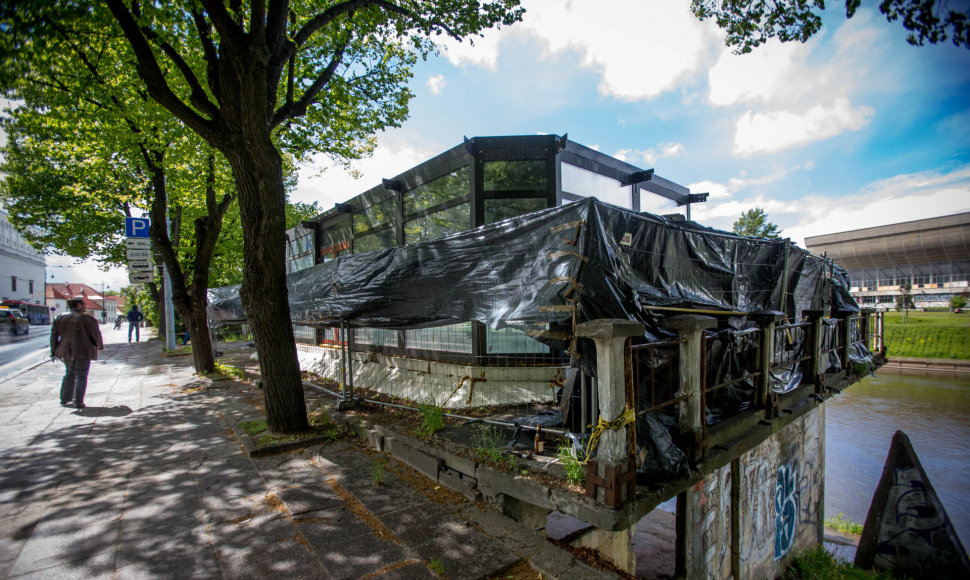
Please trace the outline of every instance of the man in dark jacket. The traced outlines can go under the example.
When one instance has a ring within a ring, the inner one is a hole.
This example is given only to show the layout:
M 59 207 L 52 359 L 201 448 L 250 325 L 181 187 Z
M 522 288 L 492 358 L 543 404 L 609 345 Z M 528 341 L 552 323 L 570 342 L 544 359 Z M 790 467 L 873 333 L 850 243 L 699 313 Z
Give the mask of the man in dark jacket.
M 134 331 L 136 342 L 140 342 L 140 336 L 139 323 L 144 317 L 142 313 L 138 309 L 137 304 L 133 304 L 131 310 L 127 313 L 126 317 L 129 323 L 129 329 L 128 342 L 131 342 L 132 331 Z
M 85 408 L 84 399 L 91 360 L 97 360 L 98 351 L 103 350 L 103 342 L 98 323 L 94 317 L 85 313 L 83 298 L 74 298 L 66 301 L 70 312 L 60 316 L 53 322 L 50 342 L 52 358 L 60 358 L 65 364 L 66 372 L 61 384 L 60 399 L 61 405 L 65 406 L 72 403 L 78 409 Z

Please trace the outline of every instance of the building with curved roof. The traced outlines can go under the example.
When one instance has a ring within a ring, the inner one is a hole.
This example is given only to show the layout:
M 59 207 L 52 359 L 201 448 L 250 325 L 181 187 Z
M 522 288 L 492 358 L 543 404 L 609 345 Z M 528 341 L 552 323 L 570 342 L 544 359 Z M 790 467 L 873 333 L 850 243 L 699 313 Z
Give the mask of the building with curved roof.
M 851 281 L 850 293 L 863 305 L 893 305 L 906 283 L 910 284 L 915 304 L 918 308 L 947 306 L 953 294 L 967 293 L 970 285 L 970 211 L 951 215 L 805 238 L 806 248 L 813 253 L 826 256 L 847 270 Z

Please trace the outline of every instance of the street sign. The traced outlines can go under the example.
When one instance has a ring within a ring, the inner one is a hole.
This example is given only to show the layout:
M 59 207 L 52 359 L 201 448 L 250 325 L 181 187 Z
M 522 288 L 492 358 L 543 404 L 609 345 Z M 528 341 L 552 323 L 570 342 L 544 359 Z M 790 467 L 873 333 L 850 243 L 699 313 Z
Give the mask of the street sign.
M 150 250 L 126 249 L 126 256 L 127 260 L 132 261 L 151 261 L 151 254 Z
M 135 260 L 130 260 L 128 263 L 128 268 L 129 272 L 149 272 L 153 271 L 153 266 L 151 262 Z
M 125 238 L 125 247 L 128 249 L 132 249 L 149 250 L 151 243 L 148 238 Z
M 127 237 L 132 238 L 148 238 L 150 221 L 148 218 L 141 218 L 125 217 L 125 232 Z
M 133 284 L 144 283 L 148 283 L 152 282 L 154 278 L 152 273 L 130 272 L 128 278 L 129 276 L 129 282 Z

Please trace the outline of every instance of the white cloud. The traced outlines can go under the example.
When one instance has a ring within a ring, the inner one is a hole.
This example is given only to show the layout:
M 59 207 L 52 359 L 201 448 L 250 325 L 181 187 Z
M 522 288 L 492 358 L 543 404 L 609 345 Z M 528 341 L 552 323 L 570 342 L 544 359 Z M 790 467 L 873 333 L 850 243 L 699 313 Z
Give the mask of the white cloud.
M 429 77 L 426 83 L 430 91 L 434 95 L 440 95 L 442 90 L 446 85 L 447 83 L 443 74 L 440 74 Z
M 712 182 L 700 182 L 689 185 L 692 192 L 712 191 L 709 203 L 692 205 L 692 217 L 707 226 L 728 230 L 743 211 L 756 207 L 764 209 L 770 221 L 778 225 L 783 235 L 802 247 L 806 237 L 935 217 L 970 211 L 970 164 L 950 172 L 934 171 L 900 175 L 870 183 L 855 193 L 835 198 L 817 195 L 810 195 L 795 199 L 783 200 L 761 196 L 740 197 L 747 185 L 767 182 L 772 176 L 749 180 L 743 176 L 723 184 Z
M 475 46 L 448 40 L 442 41 L 443 53 L 453 65 L 474 64 L 495 71 L 501 40 L 509 34 L 522 34 L 534 36 L 546 45 L 548 54 L 574 51 L 582 57 L 582 66 L 598 69 L 602 75 L 599 87 L 600 93 L 626 100 L 650 98 L 673 89 L 700 69 L 707 54 L 716 43 L 718 34 L 710 23 L 702 23 L 693 16 L 686 2 L 644 2 L 640 0 L 616 0 L 606 3 L 590 1 L 551 2 L 540 0 L 523 0 L 526 11 L 522 22 L 497 31 L 487 31 L 484 39 L 475 39 Z
M 650 148 L 646 150 L 628 149 L 623 149 L 614 153 L 613 157 L 632 164 L 644 163 L 648 166 L 653 166 L 657 160 L 665 158 L 676 158 L 684 156 L 686 149 L 682 143 L 668 142 L 659 144 L 654 148 Z
M 834 100 L 831 106 L 815 105 L 800 113 L 784 110 L 767 113 L 746 112 L 737 121 L 733 153 L 738 156 L 746 156 L 758 153 L 770 153 L 793 147 L 827 139 L 849 131 L 856 131 L 866 126 L 876 112 L 871 107 L 863 106 L 853 107 L 848 98 L 841 97 Z
M 722 106 L 748 101 L 774 102 L 784 95 L 790 97 L 802 93 L 813 81 L 813 75 L 806 74 L 805 61 L 811 52 L 813 45 L 772 41 L 748 54 L 737 55 L 726 49 L 708 73 L 709 93 L 708 97 L 711 104 Z
M 337 203 L 341 203 L 381 183 L 381 178 L 391 178 L 443 151 L 435 149 L 435 145 L 426 143 L 422 145 L 402 137 L 390 138 L 385 134 L 379 143 L 372 156 L 352 163 L 352 173 L 323 155 L 315 157 L 311 163 L 300 169 L 298 186 L 291 196 L 291 201 L 312 202 L 316 201 L 324 211 Z

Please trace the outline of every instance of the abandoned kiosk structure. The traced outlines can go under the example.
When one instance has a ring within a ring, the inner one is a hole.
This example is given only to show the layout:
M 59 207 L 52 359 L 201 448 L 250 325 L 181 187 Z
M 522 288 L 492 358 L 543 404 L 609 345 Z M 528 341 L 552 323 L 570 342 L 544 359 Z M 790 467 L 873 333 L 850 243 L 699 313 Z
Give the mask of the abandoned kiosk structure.
M 436 405 L 456 414 L 473 407 L 486 418 L 444 430 L 442 439 L 489 425 L 508 428 L 505 442 L 540 428 L 587 460 L 584 495 L 548 486 L 379 427 L 370 434 L 371 443 L 468 496 L 499 502 L 509 514 L 540 529 L 552 509 L 567 513 L 594 526 L 576 541 L 596 548 L 619 567 L 633 574 L 635 563 L 630 541 L 635 523 L 662 502 L 677 496 L 677 571 L 690 577 L 775 577 L 797 550 L 821 542 L 824 468 L 824 401 L 881 364 L 880 315 L 861 311 L 848 293 L 848 278 L 840 268 L 785 241 L 746 238 L 691 223 L 688 207 L 706 199 L 647 171 L 557 136 L 476 137 L 290 230 L 288 289 L 302 367 L 341 382 L 340 404 L 354 404 L 354 388 Z M 236 288 L 210 290 L 209 316 L 215 325 L 244 319 Z M 688 219 L 640 213 L 642 202 L 655 194 L 688 208 Z

